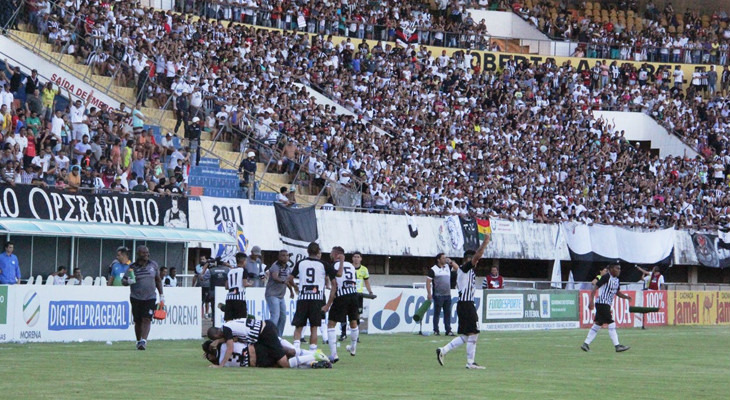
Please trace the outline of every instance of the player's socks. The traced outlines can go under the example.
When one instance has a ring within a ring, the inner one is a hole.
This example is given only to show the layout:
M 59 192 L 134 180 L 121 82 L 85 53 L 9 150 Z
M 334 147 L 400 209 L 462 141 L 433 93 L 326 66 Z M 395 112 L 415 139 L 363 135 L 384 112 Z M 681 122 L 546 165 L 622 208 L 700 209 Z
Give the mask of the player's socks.
M 478 337 L 478 333 L 477 335 L 471 335 L 467 336 L 466 350 L 467 358 L 467 364 L 474 364 L 474 362 L 476 351 Z
M 585 343 L 590 345 L 591 343 L 596 337 L 598 333 L 602 326 L 594 324 L 591 329 L 590 329 L 586 338 Z
M 311 368 L 311 364 L 315 361 L 315 357 L 312 355 L 306 355 L 304 356 L 299 356 L 289 359 L 290 368 Z
M 442 348 L 442 354 L 446 354 L 454 349 L 455 349 L 466 343 L 466 337 L 462 335 L 459 336 L 455 338 Z
M 611 323 L 610 325 L 609 323 L 608 330 L 609 336 L 614 346 L 615 346 L 619 345 L 619 341 L 616 329 L 616 325 L 615 323 Z
M 317 345 L 315 344 L 310 344 L 309 347 L 310 351 L 316 351 L 317 349 Z
M 328 344 L 330 349 L 330 356 L 336 358 L 337 356 L 337 330 L 334 328 L 329 328 L 327 331 Z
M 351 337 L 350 351 L 351 355 L 355 355 L 356 351 L 357 344 L 359 336 L 359 327 L 355 327 L 357 328 L 350 328 L 350 339 Z
M 301 341 L 299 340 L 294 340 L 293 342 L 293 346 L 297 351 L 300 350 L 301 346 Z

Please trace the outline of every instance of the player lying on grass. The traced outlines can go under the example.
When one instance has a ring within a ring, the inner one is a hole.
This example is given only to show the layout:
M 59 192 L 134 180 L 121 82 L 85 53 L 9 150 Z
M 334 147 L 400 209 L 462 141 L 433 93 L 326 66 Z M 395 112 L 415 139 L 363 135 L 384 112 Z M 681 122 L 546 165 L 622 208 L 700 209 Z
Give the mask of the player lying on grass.
M 279 367 L 287 367 L 292 364 L 286 360 L 287 350 L 291 358 L 304 357 L 311 355 L 297 350 L 288 342 L 280 338 L 276 325 L 273 321 L 261 321 L 250 318 L 226 321 L 221 328 L 211 327 L 206 334 L 210 340 L 220 340 L 226 344 L 225 349 L 219 358 L 223 360 L 231 359 L 235 350 L 234 342 L 238 342 L 255 346 L 259 357 L 258 365 L 265 367 L 278 363 Z M 265 357 L 260 356 L 265 353 Z
M 284 350 L 284 355 L 276 349 L 260 343 L 252 344 L 233 342 L 230 346 L 231 350 L 229 358 L 225 358 L 228 353 L 229 344 L 223 339 L 205 341 L 202 346 L 205 358 L 212 363 L 211 367 L 247 367 L 270 368 L 331 368 L 331 364 L 324 353 L 320 351 L 312 351 L 304 350 L 296 351 L 291 344 L 282 339 L 280 348 Z

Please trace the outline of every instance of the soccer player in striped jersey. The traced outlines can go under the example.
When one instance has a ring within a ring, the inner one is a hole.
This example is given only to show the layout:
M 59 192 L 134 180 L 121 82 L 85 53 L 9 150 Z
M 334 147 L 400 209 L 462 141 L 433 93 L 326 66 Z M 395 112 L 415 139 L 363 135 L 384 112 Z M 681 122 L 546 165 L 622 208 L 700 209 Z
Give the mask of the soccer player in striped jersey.
M 616 326 L 612 316 L 612 304 L 615 296 L 631 301 L 631 296 L 621 293 L 620 288 L 620 282 L 618 277 L 621 271 L 621 267 L 618 261 L 608 267 L 608 274 L 603 275 L 593 286 L 589 302 L 589 310 L 595 309 L 594 325 L 590 329 L 584 342 L 581 346 L 582 350 L 588 352 L 590 349 L 589 345 L 593 341 L 604 323 L 608 325 L 609 336 L 615 348 L 616 352 L 622 352 L 631 348 L 620 344 L 616 330 Z M 598 291 L 598 299 L 595 298 Z
M 245 299 L 245 287 L 249 287 L 253 285 L 247 272 L 244 267 L 246 263 L 247 257 L 245 253 L 240 252 L 235 255 L 236 262 L 236 266 L 228 271 L 227 279 L 225 287 L 228 291 L 226 298 L 224 314 L 224 322 L 247 317 L 247 307 Z
M 476 251 L 468 250 L 464 252 L 464 264 L 460 266 L 452 260 L 448 260 L 451 266 L 457 273 L 457 286 L 459 297 L 457 304 L 458 330 L 459 335 L 445 346 L 436 349 L 437 360 L 440 365 L 444 366 L 444 358 L 446 354 L 466 343 L 467 362 L 466 369 L 486 369 L 475 362 L 476 347 L 479 334 L 478 317 L 474 301 L 474 295 L 476 287 L 476 275 L 474 271 L 486 248 L 491 239 L 489 233 Z
M 338 275 L 331 280 L 331 288 L 328 301 L 322 309 L 323 313 L 329 311 L 328 328 L 327 332 L 328 336 L 328 342 L 330 349 L 330 361 L 334 363 L 339 360 L 337 353 L 337 331 L 335 327 L 338 322 L 345 324 L 349 318 L 350 324 L 350 332 L 351 344 L 345 347 L 352 356 L 355 356 L 357 341 L 359 334 L 359 329 L 357 323 L 359 319 L 359 296 L 357 292 L 357 287 L 356 268 L 349 262 L 345 261 L 345 253 L 342 247 L 337 246 L 332 248 L 330 255 L 332 260 L 337 268 Z
M 308 257 L 299 261 L 287 279 L 288 285 L 293 288 L 298 295 L 296 310 L 291 324 L 295 327 L 294 338 L 294 347 L 299 349 L 303 327 L 309 323 L 310 329 L 310 350 L 315 350 L 317 346 L 317 334 L 323 315 L 323 307 L 325 306 L 324 293 L 327 278 L 332 279 L 336 276 L 342 276 L 342 271 L 335 271 L 331 265 L 322 261 L 320 248 L 317 243 L 313 242 L 307 246 Z M 299 278 L 299 286 L 294 286 L 294 278 Z

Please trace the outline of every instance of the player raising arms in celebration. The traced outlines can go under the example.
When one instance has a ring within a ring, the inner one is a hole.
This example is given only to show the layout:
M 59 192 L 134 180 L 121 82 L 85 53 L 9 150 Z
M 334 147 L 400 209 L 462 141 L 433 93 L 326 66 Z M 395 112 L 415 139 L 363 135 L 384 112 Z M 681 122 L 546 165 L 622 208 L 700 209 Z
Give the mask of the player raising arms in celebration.
M 309 322 L 310 328 L 310 350 L 315 350 L 317 346 L 317 332 L 323 316 L 322 310 L 325 305 L 324 294 L 326 279 L 331 279 L 342 275 L 342 270 L 335 272 L 332 266 L 322 261 L 320 247 L 317 243 L 313 242 L 307 246 L 308 257 L 299 261 L 287 279 L 288 285 L 294 288 L 298 295 L 295 314 L 291 323 L 295 327 L 294 338 L 294 347 L 299 350 L 303 327 Z M 294 278 L 299 278 L 299 286 L 294 286 Z
M 464 256 L 464 264 L 460 266 L 452 260 L 448 260 L 451 266 L 457 273 L 457 286 L 459 297 L 457 304 L 458 332 L 459 336 L 455 338 L 444 347 L 436 349 L 437 359 L 440 365 L 444 366 L 444 355 L 466 343 L 467 362 L 466 369 L 486 369 L 484 367 L 475 363 L 475 358 L 477 342 L 479 334 L 478 317 L 474 301 L 474 296 L 476 285 L 476 275 L 474 271 L 486 248 L 491 238 L 491 235 L 487 235 L 481 245 L 476 251 L 470 250 L 465 251 Z
M 337 331 L 335 328 L 337 322 L 345 324 L 348 318 L 350 322 L 350 334 L 351 344 L 345 348 L 355 357 L 357 341 L 359 334 L 359 330 L 357 322 L 359 319 L 359 296 L 357 292 L 357 287 L 356 270 L 353 265 L 345 260 L 345 253 L 342 247 L 337 246 L 332 248 L 331 253 L 331 258 L 338 270 L 338 276 L 331 280 L 331 288 L 329 298 L 327 304 L 321 309 L 325 312 L 329 311 L 328 328 L 328 342 L 330 349 L 330 361 L 334 363 L 339 360 L 337 353 Z
M 618 277 L 621 271 L 621 265 L 617 262 L 608 267 L 608 274 L 603 275 L 594 285 L 590 296 L 589 305 L 590 310 L 596 309 L 594 324 L 590 330 L 584 343 L 582 344 L 581 349 L 586 352 L 590 350 L 589 345 L 596 337 L 603 324 L 608 324 L 609 336 L 615 347 L 616 352 L 621 352 L 629 350 L 629 346 L 620 345 L 616 329 L 616 325 L 612 317 L 612 311 L 611 307 L 615 296 L 631 301 L 631 297 L 620 292 L 620 282 Z M 598 299 L 594 301 L 597 290 L 598 292 Z

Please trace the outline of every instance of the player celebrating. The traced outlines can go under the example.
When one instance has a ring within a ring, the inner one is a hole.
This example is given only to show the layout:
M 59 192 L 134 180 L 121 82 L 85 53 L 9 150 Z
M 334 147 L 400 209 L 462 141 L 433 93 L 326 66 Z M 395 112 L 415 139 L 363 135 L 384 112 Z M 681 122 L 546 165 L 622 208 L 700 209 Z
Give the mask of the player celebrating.
M 459 299 L 457 303 L 458 331 L 459 336 L 455 338 L 444 347 L 436 349 L 437 359 L 440 365 L 444 366 L 444 355 L 466 343 L 467 362 L 466 369 L 486 369 L 475 362 L 475 358 L 477 342 L 479 334 L 478 317 L 474 301 L 474 296 L 476 285 L 476 277 L 474 269 L 484 253 L 486 247 L 492 236 L 488 234 L 480 246 L 476 251 L 470 250 L 465 251 L 464 256 L 464 263 L 461 267 L 452 260 L 448 260 L 453 270 L 457 271 L 457 287 L 459 294 Z
M 247 308 L 245 298 L 245 287 L 249 287 L 253 285 L 244 267 L 245 267 L 247 257 L 245 253 L 240 252 L 235 255 L 236 262 L 236 266 L 228 271 L 226 284 L 225 286 L 228 291 L 226 298 L 226 302 L 224 310 L 224 322 L 247 317 Z
M 295 327 L 294 338 L 294 347 L 299 350 L 303 327 L 309 322 L 310 328 L 310 350 L 317 350 L 317 332 L 321 324 L 323 307 L 325 306 L 324 297 L 325 282 L 327 278 L 331 279 L 342 275 L 342 271 L 335 272 L 332 266 L 321 261 L 321 251 L 318 243 L 312 242 L 307 246 L 308 257 L 299 261 L 287 279 L 288 285 L 293 288 L 298 295 L 296 310 L 291 324 Z M 299 285 L 294 287 L 294 278 L 299 278 Z
M 612 303 L 615 296 L 631 301 L 631 297 L 620 292 L 620 282 L 618 277 L 621 271 L 621 267 L 618 261 L 608 267 L 608 274 L 603 275 L 593 287 L 590 297 L 589 306 L 589 310 L 596 309 L 594 323 L 581 347 L 582 350 L 588 352 L 590 343 L 594 340 L 603 324 L 608 324 L 609 336 L 615 347 L 616 352 L 623 352 L 631 348 L 620 344 L 616 330 L 616 325 L 612 317 Z M 597 291 L 599 292 L 598 299 L 594 301 Z
M 329 311 L 328 328 L 328 342 L 330 349 L 330 360 L 333 364 L 339 360 L 337 353 L 337 331 L 335 327 L 337 322 L 345 324 L 349 318 L 350 324 L 350 334 L 351 344 L 346 347 L 347 351 L 354 357 L 356 353 L 356 348 L 359 331 L 357 322 L 359 319 L 359 305 L 357 289 L 356 270 L 354 266 L 349 262 L 345 261 L 345 253 L 342 247 L 337 246 L 332 248 L 330 255 L 332 260 L 338 267 L 338 274 L 336 278 L 331 279 L 331 288 L 329 298 L 327 303 L 322 309 L 323 313 Z

